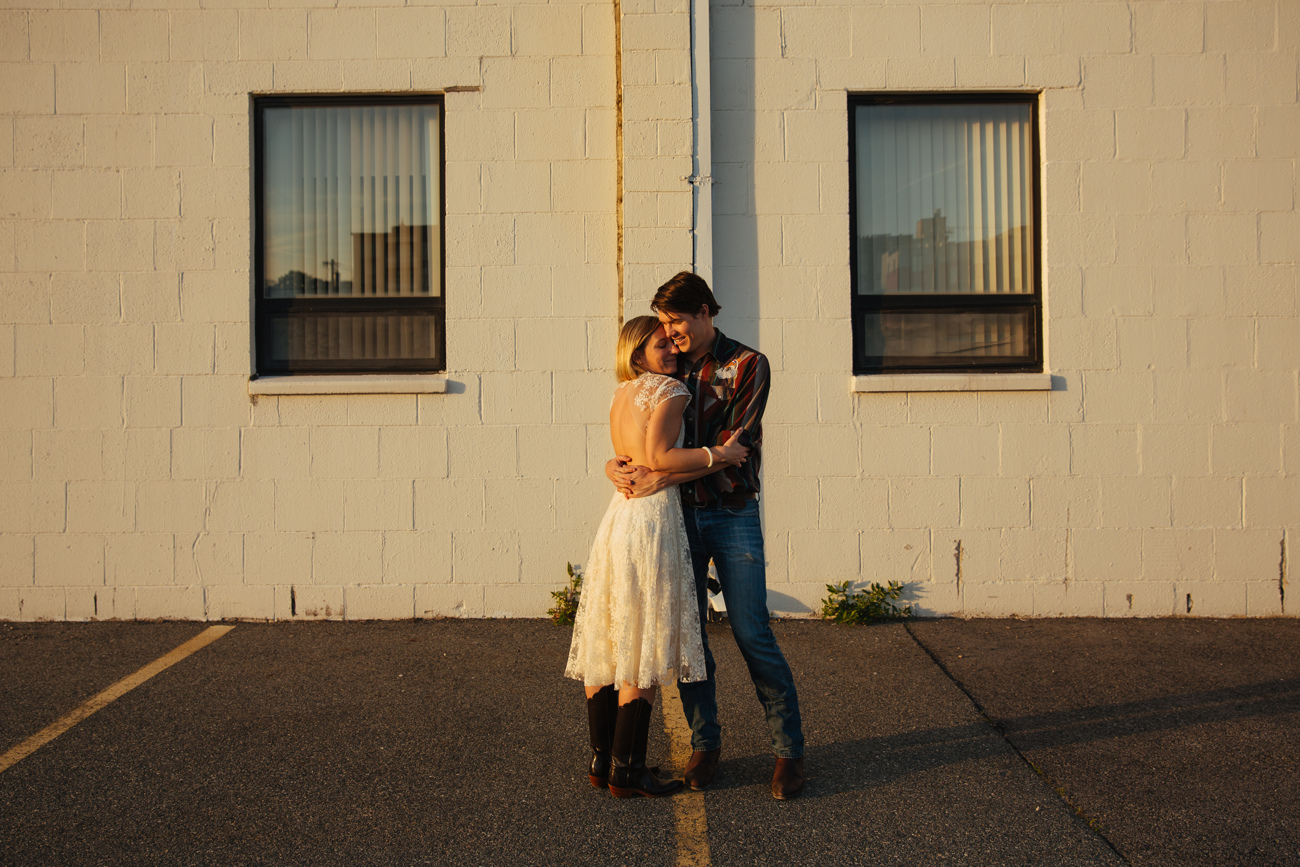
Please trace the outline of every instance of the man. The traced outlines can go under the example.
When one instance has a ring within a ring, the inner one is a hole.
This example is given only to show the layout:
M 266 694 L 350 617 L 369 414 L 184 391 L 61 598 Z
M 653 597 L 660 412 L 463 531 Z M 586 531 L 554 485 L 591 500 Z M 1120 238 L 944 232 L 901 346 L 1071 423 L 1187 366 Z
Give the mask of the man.
M 661 286 L 650 304 L 681 354 L 679 373 L 692 395 L 685 413 L 685 448 L 723 444 L 735 431 L 742 431 L 740 443 L 753 449 L 746 464 L 713 473 L 660 473 L 629 465 L 623 456 L 607 463 L 607 476 L 626 494 L 645 497 L 671 485 L 680 485 L 702 626 L 707 620 L 708 563 L 713 560 L 725 599 L 731 628 L 766 713 L 776 760 L 771 789 L 774 797 L 785 800 L 797 796 L 804 786 L 802 729 L 797 694 L 791 671 L 770 628 L 766 597 L 765 560 L 758 502 L 762 435 L 761 420 L 770 388 L 770 369 L 766 356 L 725 336 L 712 323 L 720 308 L 705 280 L 685 270 Z M 684 775 L 692 789 L 704 789 L 713 779 L 721 750 L 721 729 L 718 722 L 714 659 L 704 634 L 707 681 L 677 684 L 691 729 L 693 753 Z

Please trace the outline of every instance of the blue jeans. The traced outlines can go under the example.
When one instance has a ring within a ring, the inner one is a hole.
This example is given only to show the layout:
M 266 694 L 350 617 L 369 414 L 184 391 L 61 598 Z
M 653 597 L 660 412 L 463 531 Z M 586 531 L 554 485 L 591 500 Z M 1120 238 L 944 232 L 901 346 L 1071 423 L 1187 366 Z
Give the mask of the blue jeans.
M 804 744 L 797 693 L 792 673 L 769 625 L 764 550 L 757 499 L 736 510 L 683 508 L 683 512 L 690 548 L 702 627 L 707 621 L 707 580 L 710 557 L 715 564 L 726 603 L 730 627 L 747 666 L 758 697 L 765 710 L 775 756 L 796 759 L 803 756 Z M 678 685 L 686 717 L 692 729 L 692 749 L 698 751 L 721 748 L 721 735 L 716 697 L 715 664 L 706 632 L 702 629 L 708 680 Z

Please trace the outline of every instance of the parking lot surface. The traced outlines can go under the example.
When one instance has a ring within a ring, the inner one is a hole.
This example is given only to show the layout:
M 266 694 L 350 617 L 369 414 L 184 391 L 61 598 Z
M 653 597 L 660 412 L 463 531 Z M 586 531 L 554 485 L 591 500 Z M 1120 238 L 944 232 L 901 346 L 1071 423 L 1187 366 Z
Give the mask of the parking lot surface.
M 769 864 L 1280 865 L 1300 862 L 1300 622 L 1294 620 L 944 620 L 845 627 L 808 620 L 774 624 L 799 686 L 807 739 L 808 788 L 798 800 L 777 803 L 767 792 L 772 763 L 759 704 L 725 624 L 708 627 L 718 663 L 724 746 L 718 779 L 708 791 L 655 800 L 616 800 L 586 784 L 586 718 L 579 684 L 562 678 L 570 632 L 543 620 L 241 624 L 100 709 L 0 773 L 0 861 L 6 865 L 145 864 Z M 110 686 L 204 632 L 205 623 L 0 624 L 0 752 L 12 751 Z M 650 749 L 652 762 L 680 766 L 657 708 Z

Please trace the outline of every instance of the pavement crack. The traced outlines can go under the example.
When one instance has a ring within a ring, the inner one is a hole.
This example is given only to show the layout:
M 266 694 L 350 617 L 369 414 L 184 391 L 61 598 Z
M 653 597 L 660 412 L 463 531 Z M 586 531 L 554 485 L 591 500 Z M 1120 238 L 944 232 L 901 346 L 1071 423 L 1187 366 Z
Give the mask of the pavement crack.
M 1064 788 L 1058 785 L 1023 753 L 997 719 L 993 717 L 965 684 L 961 682 L 940 658 L 913 630 L 911 624 L 904 622 L 904 628 L 915 643 L 966 698 L 985 721 L 1001 738 L 1017 757 L 1027 767 L 1053 792 L 1061 803 L 1067 807 L 1075 822 L 1089 831 L 1109 849 L 1124 864 L 1131 865 L 1130 861 L 1102 831 L 1099 820 L 1086 815 L 1082 808 L 1073 803 Z

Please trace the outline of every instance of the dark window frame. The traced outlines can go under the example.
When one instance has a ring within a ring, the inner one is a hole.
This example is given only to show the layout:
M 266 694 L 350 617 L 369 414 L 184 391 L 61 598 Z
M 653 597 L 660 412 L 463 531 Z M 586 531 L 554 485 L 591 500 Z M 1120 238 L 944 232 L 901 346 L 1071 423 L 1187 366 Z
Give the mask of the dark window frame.
M 265 375 L 399 373 L 433 373 L 446 371 L 446 268 L 445 101 L 442 94 L 361 94 L 253 96 L 253 205 L 254 377 Z M 264 204 L 263 189 L 265 144 L 264 111 L 268 108 L 299 107 L 345 107 L 380 105 L 437 105 L 439 109 L 438 172 L 439 246 L 436 268 L 439 294 L 428 297 L 394 297 L 270 298 L 266 296 L 264 245 Z M 373 359 L 291 361 L 271 364 L 271 317 L 305 315 L 343 316 L 367 313 L 383 313 L 406 316 L 431 316 L 438 319 L 436 359 Z
M 849 215 L 853 370 L 854 375 L 941 373 L 999 373 L 1040 372 L 1044 371 L 1042 263 L 1043 252 L 1041 191 L 1042 171 L 1039 120 L 1039 92 L 923 93 L 870 93 L 848 94 Z M 1022 104 L 1029 107 L 1032 148 L 1030 161 L 1033 210 L 1033 294 L 944 294 L 872 295 L 859 293 L 859 268 L 856 115 L 859 106 L 886 105 L 957 105 L 962 104 Z M 924 364 L 913 358 L 890 359 L 866 355 L 864 317 L 871 313 L 940 311 L 956 313 L 1030 310 L 1030 339 L 1033 349 L 1032 359 L 1015 358 L 1004 361 L 986 357 L 964 363 Z

